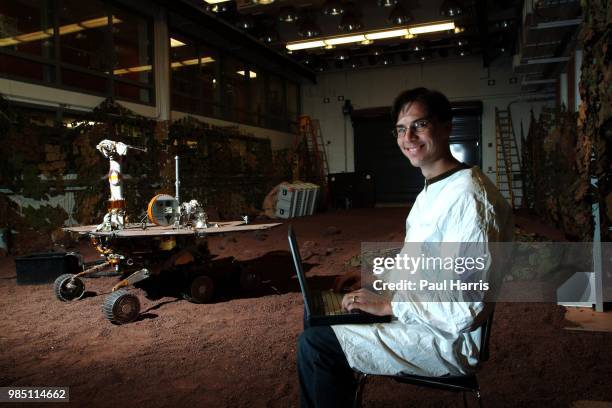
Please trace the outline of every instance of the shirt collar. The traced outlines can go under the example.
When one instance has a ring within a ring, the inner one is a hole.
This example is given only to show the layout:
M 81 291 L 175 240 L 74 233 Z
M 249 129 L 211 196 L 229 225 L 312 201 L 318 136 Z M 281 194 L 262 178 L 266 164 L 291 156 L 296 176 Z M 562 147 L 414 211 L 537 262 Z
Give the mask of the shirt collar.
M 446 178 L 459 171 L 462 170 L 471 168 L 472 166 L 469 165 L 462 162 L 459 165 L 443 173 L 429 179 L 425 179 L 425 189 L 426 189 L 431 185 Z

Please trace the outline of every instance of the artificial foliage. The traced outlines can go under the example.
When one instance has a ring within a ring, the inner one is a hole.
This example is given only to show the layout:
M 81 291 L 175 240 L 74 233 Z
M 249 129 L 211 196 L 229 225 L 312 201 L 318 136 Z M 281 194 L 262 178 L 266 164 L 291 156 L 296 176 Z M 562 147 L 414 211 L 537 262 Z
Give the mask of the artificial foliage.
M 588 241 L 598 238 L 609 242 L 612 238 L 610 230 L 612 223 L 612 192 L 610 152 L 612 141 L 612 4 L 608 1 L 582 1 L 584 19 L 579 38 L 583 53 L 580 84 L 581 105 L 577 114 L 561 111 L 556 113 L 552 122 L 546 114 L 537 119 L 532 115 L 528 137 L 523 141 L 522 148 L 525 202 L 546 220 L 562 229 L 569 238 Z M 599 237 L 595 237 L 593 210 L 594 205 L 598 208 L 601 224 Z
M 0 161 L 0 227 L 13 231 L 13 253 L 24 253 L 51 248 L 55 237 L 63 236 L 60 229 L 67 224 L 96 224 L 101 222 L 106 211 L 109 189 L 107 177 L 109 162 L 95 147 L 103 139 L 119 141 L 136 148 L 129 149 L 122 162 L 122 167 L 128 222 L 138 222 L 143 219 L 149 200 L 160 192 L 174 195 L 175 166 L 174 155 L 180 156 L 181 201 L 196 199 L 222 217 L 233 218 L 242 215 L 258 216 L 264 197 L 273 186 L 289 177 L 286 155 L 272 153 L 270 140 L 241 134 L 236 127 L 214 127 L 190 117 L 172 122 L 159 122 L 137 115 L 112 100 L 106 100 L 92 112 L 84 115 L 68 127 L 56 122 L 53 126 L 36 122 L 28 113 L 16 108 L 0 97 L 0 130 L 3 140 L 0 151 L 5 160 Z
M 196 199 L 207 207 L 214 207 L 220 215 L 227 218 L 243 215 L 257 215 L 265 196 L 269 190 L 286 176 L 276 170 L 269 140 L 240 134 L 236 127 L 214 127 L 189 116 L 171 123 L 169 127 L 168 150 L 171 154 L 166 161 L 167 168 L 174 170 L 173 156 L 180 156 L 181 190 L 182 200 Z M 174 172 L 165 171 L 164 185 L 168 191 L 174 191 Z
M 580 95 L 583 102 L 579 110 L 578 123 L 578 147 L 577 157 L 578 169 L 582 177 L 588 177 L 596 181 L 596 185 L 582 192 L 585 197 L 590 196 L 592 202 L 599 204 L 599 215 L 601 222 L 601 240 L 612 241 L 612 211 L 610 207 L 612 200 L 611 162 L 610 158 L 612 143 L 612 2 L 604 0 L 582 0 L 584 21 L 580 34 L 583 52 L 582 74 L 580 84 Z

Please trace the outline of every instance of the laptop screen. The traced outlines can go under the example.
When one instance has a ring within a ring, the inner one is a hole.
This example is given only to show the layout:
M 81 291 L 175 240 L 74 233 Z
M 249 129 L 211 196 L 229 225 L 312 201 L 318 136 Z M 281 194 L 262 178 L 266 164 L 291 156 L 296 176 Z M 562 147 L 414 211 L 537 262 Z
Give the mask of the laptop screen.
M 311 315 L 311 297 L 306 282 L 306 278 L 304 274 L 301 258 L 298 245 L 293 230 L 292 225 L 289 225 L 288 230 L 288 238 L 290 249 L 292 256 L 296 272 L 299 282 L 301 290 L 303 295 L 305 308 L 307 317 Z

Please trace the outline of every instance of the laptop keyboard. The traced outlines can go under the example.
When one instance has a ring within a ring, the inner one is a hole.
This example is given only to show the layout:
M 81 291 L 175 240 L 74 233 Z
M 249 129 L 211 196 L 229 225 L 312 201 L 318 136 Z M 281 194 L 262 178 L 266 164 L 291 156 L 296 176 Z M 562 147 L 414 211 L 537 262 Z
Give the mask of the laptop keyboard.
M 331 290 L 322 290 L 324 291 L 317 292 L 317 294 L 314 298 L 315 302 L 314 309 L 316 312 L 316 314 L 329 316 L 330 315 L 341 315 L 348 314 L 352 313 L 342 309 L 342 304 L 343 294 L 335 292 Z

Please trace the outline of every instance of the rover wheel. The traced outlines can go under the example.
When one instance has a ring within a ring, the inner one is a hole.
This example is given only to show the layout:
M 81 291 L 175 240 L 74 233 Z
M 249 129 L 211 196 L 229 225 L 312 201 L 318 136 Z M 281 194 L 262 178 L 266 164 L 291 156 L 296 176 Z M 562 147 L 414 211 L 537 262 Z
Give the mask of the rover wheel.
M 118 290 L 111 293 L 104 301 L 102 308 L 107 319 L 113 323 L 118 324 L 123 324 L 131 322 L 137 319 L 140 313 L 140 302 L 136 296 L 125 290 Z
M 82 280 L 75 276 L 71 274 L 63 274 L 56 279 L 54 283 L 54 291 L 55 295 L 59 300 L 64 301 L 70 301 L 80 299 L 83 295 L 85 291 L 85 286 Z
M 199 275 L 194 278 L 191 282 L 189 286 L 185 295 L 185 298 L 191 302 L 196 303 L 205 303 L 211 300 L 213 296 L 214 288 L 214 284 L 212 280 L 209 276 L 203 275 Z

